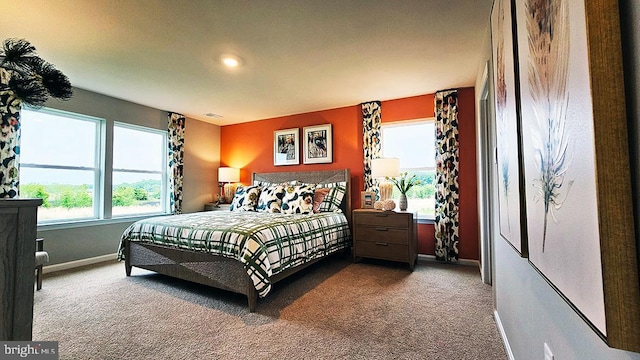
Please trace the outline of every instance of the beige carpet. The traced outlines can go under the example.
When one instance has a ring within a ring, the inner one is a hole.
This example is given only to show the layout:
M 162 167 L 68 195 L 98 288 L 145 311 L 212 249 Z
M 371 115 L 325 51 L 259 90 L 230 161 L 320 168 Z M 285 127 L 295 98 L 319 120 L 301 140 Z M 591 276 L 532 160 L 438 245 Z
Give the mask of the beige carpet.
M 33 340 L 59 341 L 60 359 L 507 359 L 492 313 L 492 288 L 481 282 L 477 267 L 441 264 L 422 260 L 411 273 L 406 265 L 365 260 L 354 265 L 347 257 L 333 257 L 311 267 L 276 285 L 267 298 L 259 299 L 256 313 L 248 313 L 246 297 L 170 278 L 134 268 L 131 277 L 125 277 L 124 263 L 109 263 L 82 269 L 45 275 L 43 289 L 35 293 Z

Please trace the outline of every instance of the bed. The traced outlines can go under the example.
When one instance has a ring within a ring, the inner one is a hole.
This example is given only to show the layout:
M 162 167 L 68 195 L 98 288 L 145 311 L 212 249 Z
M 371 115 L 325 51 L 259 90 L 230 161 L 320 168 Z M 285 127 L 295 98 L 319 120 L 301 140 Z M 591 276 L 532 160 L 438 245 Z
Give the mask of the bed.
M 132 266 L 225 290 L 247 295 L 249 312 L 254 312 L 259 297 L 265 297 L 275 283 L 333 254 L 350 251 L 351 245 L 351 222 L 350 170 L 343 169 L 325 171 L 258 173 L 253 174 L 251 185 L 246 185 L 245 189 L 256 188 L 267 189 L 267 185 L 286 184 L 318 184 L 317 190 L 344 186 L 340 204 L 333 199 L 333 205 L 316 214 L 281 214 L 264 211 L 264 202 L 262 211 L 215 211 L 155 217 L 136 222 L 125 230 L 121 239 L 118 258 L 125 261 L 126 276 L 131 276 Z M 232 209 L 248 205 L 234 199 Z M 284 209 L 286 202 L 282 198 L 281 205 Z M 293 208 L 282 212 L 293 212 Z M 266 203 L 267 208 L 274 204 Z M 323 203 L 327 204 L 328 195 Z M 302 205 L 309 203 L 301 200 Z M 243 198 L 237 194 L 235 198 Z

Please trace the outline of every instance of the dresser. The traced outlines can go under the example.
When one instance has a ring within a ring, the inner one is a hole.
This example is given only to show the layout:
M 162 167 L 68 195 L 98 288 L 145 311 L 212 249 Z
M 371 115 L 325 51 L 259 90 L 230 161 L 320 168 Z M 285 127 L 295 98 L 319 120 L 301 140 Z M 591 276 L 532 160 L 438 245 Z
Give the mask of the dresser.
M 34 298 L 35 260 L 37 225 L 37 207 L 42 204 L 42 199 L 0 199 L 0 341 L 32 341 L 33 302 Z
M 407 212 L 384 211 L 365 209 L 358 209 L 353 211 L 353 253 L 354 261 L 361 257 L 395 261 L 408 263 L 411 270 L 413 270 L 417 259 L 417 217 L 415 213 Z

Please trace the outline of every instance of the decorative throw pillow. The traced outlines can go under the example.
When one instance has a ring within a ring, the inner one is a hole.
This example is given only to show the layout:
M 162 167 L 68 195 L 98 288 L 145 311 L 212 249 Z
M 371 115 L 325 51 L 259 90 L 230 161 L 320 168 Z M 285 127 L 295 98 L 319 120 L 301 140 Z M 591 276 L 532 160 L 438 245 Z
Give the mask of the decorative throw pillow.
M 341 211 L 340 207 L 343 199 L 346 192 L 346 182 L 336 182 L 338 183 L 320 184 L 319 183 L 318 187 L 325 187 L 329 188 L 329 191 L 325 197 L 318 208 L 318 212 L 330 212 Z
M 285 186 L 278 184 L 271 184 L 266 186 L 262 186 L 262 190 L 260 194 L 256 209 L 257 211 L 275 213 L 280 213 L 282 201 L 285 194 Z
M 313 201 L 315 186 L 306 184 L 304 185 L 292 185 L 286 186 L 286 191 L 282 203 L 282 213 L 289 214 L 311 214 L 313 211 Z
M 239 185 L 236 190 L 230 209 L 232 211 L 256 211 L 256 208 L 261 190 L 261 186 L 250 186 L 246 187 L 241 185 Z
M 323 200 L 326 196 L 330 190 L 329 188 L 316 188 L 314 195 L 313 204 L 313 210 L 314 214 L 319 212 L 319 207 Z

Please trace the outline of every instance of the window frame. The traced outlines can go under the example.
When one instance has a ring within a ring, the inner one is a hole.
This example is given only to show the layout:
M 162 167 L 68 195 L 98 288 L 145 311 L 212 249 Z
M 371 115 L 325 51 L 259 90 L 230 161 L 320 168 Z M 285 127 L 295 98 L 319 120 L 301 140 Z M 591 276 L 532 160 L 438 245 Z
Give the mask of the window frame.
M 38 225 L 60 224 L 99 220 L 103 218 L 104 180 L 104 158 L 102 149 L 104 148 L 104 124 L 106 120 L 101 118 L 47 107 L 37 108 L 26 105 L 21 110 L 20 120 L 23 125 L 25 119 L 24 112 L 25 110 L 32 113 L 40 113 L 81 121 L 91 122 L 95 125 L 94 142 L 94 167 L 66 165 L 55 165 L 32 163 L 27 163 L 20 161 L 20 168 L 59 170 L 93 171 L 93 213 L 92 217 L 71 218 L 42 220 L 38 220 Z
M 386 158 L 385 149 L 385 138 L 384 134 L 385 128 L 400 127 L 421 124 L 433 124 L 435 133 L 435 127 L 436 117 L 429 117 L 425 118 L 421 118 L 406 120 L 387 122 L 381 122 L 381 156 Z M 436 171 L 435 160 L 434 161 L 434 166 L 430 167 L 429 166 L 423 167 L 401 167 L 400 172 L 421 172 Z M 417 213 L 418 220 L 425 220 L 432 221 L 435 219 L 435 208 L 434 210 L 434 214 L 430 215 Z M 434 136 L 434 157 L 435 155 L 435 135 Z M 400 160 L 401 164 L 402 160 Z
M 167 130 L 119 121 L 115 121 L 75 112 L 46 107 L 38 108 L 25 106 L 21 109 L 37 114 L 41 113 L 81 121 L 87 121 L 95 123 L 93 163 L 95 167 L 67 165 L 56 165 L 20 162 L 20 167 L 36 169 L 93 171 L 93 201 L 92 216 L 86 217 L 39 220 L 37 225 L 40 230 L 53 230 L 80 227 L 91 225 L 128 222 L 159 215 L 168 214 L 170 206 L 168 156 L 168 149 L 167 145 L 168 137 Z M 160 210 L 146 213 L 130 213 L 113 216 L 113 172 L 138 173 L 148 173 L 160 175 L 161 179 L 161 189 Z M 156 134 L 162 137 L 161 148 L 156 150 L 161 152 L 161 171 L 149 171 L 145 170 L 113 168 L 113 158 L 114 154 L 113 141 L 115 127 L 121 127 Z M 25 119 L 24 112 L 21 112 L 21 121 Z M 108 192 L 106 186 L 112 187 Z
M 113 165 L 115 158 L 115 152 L 112 147 L 112 167 L 111 171 L 112 183 L 112 195 L 109 204 L 111 208 L 112 219 L 117 219 L 131 217 L 152 215 L 165 214 L 169 213 L 169 201 L 168 146 L 162 146 L 162 152 L 161 156 L 162 162 L 161 167 L 161 171 L 145 170 L 134 169 L 116 168 Z M 113 178 L 115 172 L 139 174 L 160 174 L 161 180 L 161 200 L 160 198 L 161 207 L 160 211 L 144 213 L 135 213 L 119 215 L 113 215 L 113 188 L 114 190 Z M 117 127 L 160 135 L 162 138 L 162 144 L 167 144 L 168 140 L 168 136 L 167 131 L 147 127 L 123 122 L 114 121 L 113 126 L 113 137 L 115 145 L 115 129 Z

